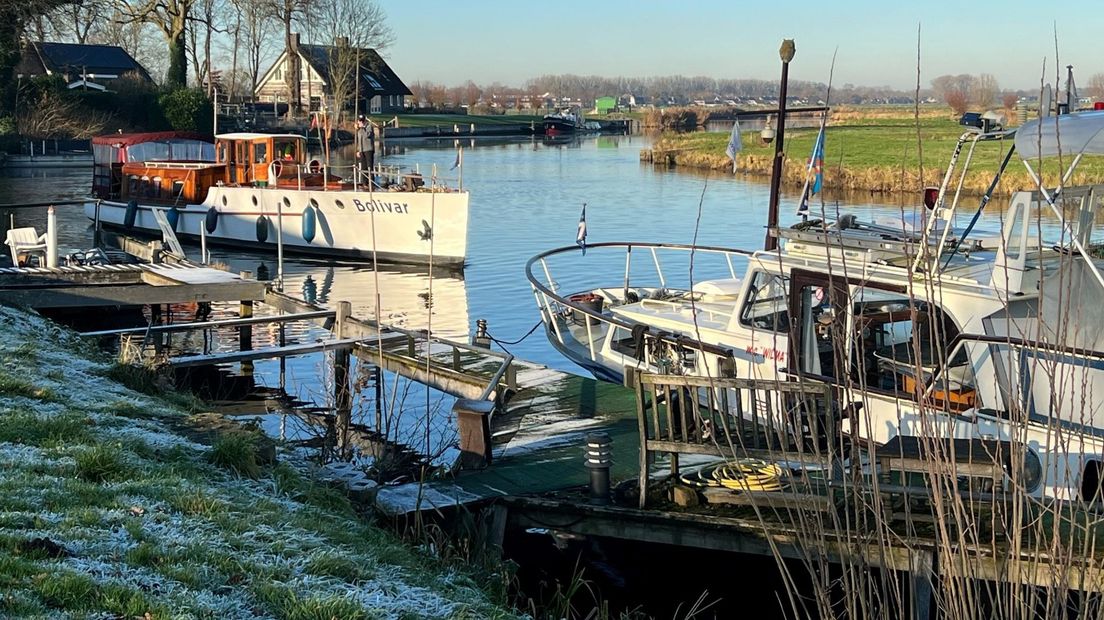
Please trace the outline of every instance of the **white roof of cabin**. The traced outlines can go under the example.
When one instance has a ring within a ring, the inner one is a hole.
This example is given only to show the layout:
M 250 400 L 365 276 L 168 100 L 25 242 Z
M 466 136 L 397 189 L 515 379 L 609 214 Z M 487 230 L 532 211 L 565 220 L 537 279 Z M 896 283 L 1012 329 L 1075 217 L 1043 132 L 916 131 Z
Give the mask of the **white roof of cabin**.
M 1070 156 L 1080 154 L 1104 154 L 1104 111 L 1066 114 L 1028 121 L 1016 131 L 1015 145 L 1020 157 L 1026 160 L 1042 157 L 1051 157 L 1063 154 Z
M 277 134 L 261 133 L 240 132 L 215 135 L 217 139 L 240 140 L 251 140 L 265 138 L 286 138 L 301 139 L 306 140 L 305 136 L 294 134 Z

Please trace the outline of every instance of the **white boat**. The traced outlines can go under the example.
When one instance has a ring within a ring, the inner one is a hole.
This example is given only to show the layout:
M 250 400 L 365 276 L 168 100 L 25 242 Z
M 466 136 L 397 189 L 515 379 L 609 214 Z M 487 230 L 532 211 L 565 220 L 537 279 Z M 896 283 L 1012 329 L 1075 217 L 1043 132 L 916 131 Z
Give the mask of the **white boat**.
M 666 374 L 827 383 L 833 391 L 842 435 L 882 446 L 897 436 L 996 441 L 1015 455 L 1016 483 L 1033 496 L 1099 501 L 1104 481 L 1104 285 L 1099 203 L 1104 199 L 1104 185 L 1045 188 L 1014 193 L 1000 220 L 1000 234 L 980 237 L 973 228 L 992 192 L 971 208 L 953 186 L 960 152 L 988 140 L 1001 140 L 1006 149 L 1015 134 L 1015 150 L 1038 182 L 1033 162 L 1061 154 L 1069 165 L 1068 180 L 1084 154 L 1104 154 L 1104 113 L 1082 113 L 1029 122 L 1014 132 L 967 132 L 960 141 L 941 188 L 925 195 L 930 207 L 922 227 L 865 223 L 847 215 L 834 222 L 811 221 L 776 231 L 783 247 L 770 251 L 648 243 L 590 244 L 584 258 L 574 246 L 545 252 L 528 261 L 527 272 L 549 340 L 560 352 L 604 380 L 622 381 L 630 369 Z M 624 265 L 624 270 L 580 290 L 562 291 L 554 276 L 570 261 L 575 263 L 563 280 L 600 277 L 592 263 Z M 721 276 L 676 286 L 692 252 L 695 272 Z M 956 214 L 974 218 L 965 230 L 951 227 Z
M 218 135 L 213 143 L 199 135 L 176 132 L 102 136 L 92 140 L 95 158 L 93 192 L 98 199 L 85 205 L 86 216 L 103 224 L 135 231 L 161 232 L 153 210 L 163 210 L 178 236 L 205 237 L 208 243 L 274 251 L 282 244 L 284 251 L 302 254 L 408 263 L 430 263 L 462 269 L 466 257 L 469 193 L 415 173 L 376 169 L 372 184 L 348 174 L 343 179 L 317 160 L 306 162 L 306 138 L 296 135 L 241 133 Z

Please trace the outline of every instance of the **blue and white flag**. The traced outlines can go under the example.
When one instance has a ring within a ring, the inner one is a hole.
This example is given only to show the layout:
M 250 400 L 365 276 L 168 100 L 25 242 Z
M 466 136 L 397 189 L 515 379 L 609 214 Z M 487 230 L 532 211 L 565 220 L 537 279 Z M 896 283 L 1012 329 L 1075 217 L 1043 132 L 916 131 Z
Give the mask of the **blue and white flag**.
M 458 148 L 456 158 L 453 165 L 449 170 L 454 170 L 462 166 L 462 148 Z
M 742 140 L 740 132 L 738 118 L 734 123 L 728 144 L 726 150 L 726 155 L 733 160 L 733 172 L 735 173 L 737 169 L 736 153 L 742 149 Z
M 798 215 L 805 215 L 808 211 L 808 202 L 810 197 L 820 192 L 822 187 L 825 133 L 825 125 L 822 124 L 816 139 L 810 159 L 808 163 L 804 190 L 798 211 Z
M 587 225 L 586 222 L 586 203 L 584 203 L 582 209 L 581 215 L 578 224 L 576 241 L 581 249 L 583 255 L 585 256 L 586 250 Z

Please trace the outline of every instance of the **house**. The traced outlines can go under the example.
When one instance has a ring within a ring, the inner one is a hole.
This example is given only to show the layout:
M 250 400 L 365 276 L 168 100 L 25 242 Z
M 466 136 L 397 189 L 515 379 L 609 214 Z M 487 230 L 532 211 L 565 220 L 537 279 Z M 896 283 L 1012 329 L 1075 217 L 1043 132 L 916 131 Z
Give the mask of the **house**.
M 14 74 L 20 78 L 30 78 L 43 75 L 61 75 L 70 89 L 82 88 L 101 91 L 108 90 L 112 83 L 126 76 L 153 83 L 147 70 L 119 46 L 44 42 L 31 42 L 24 47 L 21 57 L 15 68 Z
M 402 112 L 407 106 L 406 97 L 412 97 L 412 92 L 374 49 L 350 47 L 346 38 L 339 38 L 335 46 L 300 44 L 298 34 L 293 34 L 291 47 L 300 59 L 300 74 L 299 78 L 300 101 L 312 111 L 333 107 L 334 86 L 349 93 L 345 105 L 348 109 L 359 109 L 362 113 L 387 114 Z M 262 76 L 254 92 L 257 102 L 288 102 L 289 94 L 287 75 L 290 69 L 289 50 L 285 50 Z M 342 71 L 342 66 L 352 68 L 359 60 L 359 71 Z M 359 98 L 351 96 L 359 83 Z

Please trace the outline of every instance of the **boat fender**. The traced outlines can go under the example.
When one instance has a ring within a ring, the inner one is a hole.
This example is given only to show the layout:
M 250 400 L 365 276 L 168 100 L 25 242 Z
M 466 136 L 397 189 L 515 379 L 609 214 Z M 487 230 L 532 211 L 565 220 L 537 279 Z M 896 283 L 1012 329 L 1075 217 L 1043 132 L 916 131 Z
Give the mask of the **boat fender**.
M 268 237 L 268 219 L 264 214 L 257 217 L 256 226 L 256 237 L 258 242 L 265 243 Z
M 137 201 L 132 199 L 127 204 L 124 217 L 124 221 L 123 223 L 126 228 L 132 228 L 134 225 L 136 220 L 138 209 L 138 205 Z
M 205 228 L 208 234 L 213 234 L 217 227 L 219 214 L 216 208 L 212 206 L 208 210 L 205 217 Z
M 312 242 L 315 237 L 316 233 L 317 216 L 314 208 L 308 205 L 303 211 L 302 222 L 302 234 L 303 238 L 308 244 Z
M 177 232 L 180 215 L 180 211 L 174 206 L 167 211 L 166 216 L 167 221 L 171 228 L 174 233 Z

